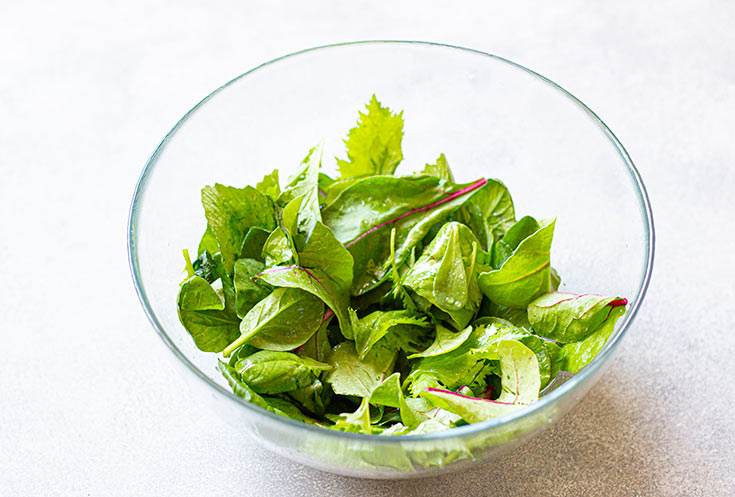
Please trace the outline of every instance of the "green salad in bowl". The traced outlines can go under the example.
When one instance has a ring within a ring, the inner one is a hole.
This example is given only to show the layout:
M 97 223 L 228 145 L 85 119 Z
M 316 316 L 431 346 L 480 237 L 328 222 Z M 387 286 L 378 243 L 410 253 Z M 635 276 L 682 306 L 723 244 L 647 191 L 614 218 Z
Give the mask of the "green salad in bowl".
M 551 265 L 551 247 L 556 220 L 517 215 L 510 192 L 499 179 L 482 178 L 458 184 L 444 154 L 414 173 L 402 173 L 403 114 L 392 111 L 373 96 L 345 140 L 346 158 L 337 160 L 339 175 L 333 178 L 322 171 L 323 141 L 312 148 L 297 168 L 278 168 L 253 186 L 208 185 L 200 191 L 207 226 L 194 258 L 184 250 L 186 274 L 177 298 L 178 317 L 200 350 L 220 354 L 217 366 L 236 396 L 276 414 L 322 428 L 373 435 L 413 435 L 435 432 L 499 417 L 531 405 L 562 371 L 577 372 L 595 357 L 613 332 L 628 303 L 625 297 L 566 292 L 558 291 L 561 278 Z

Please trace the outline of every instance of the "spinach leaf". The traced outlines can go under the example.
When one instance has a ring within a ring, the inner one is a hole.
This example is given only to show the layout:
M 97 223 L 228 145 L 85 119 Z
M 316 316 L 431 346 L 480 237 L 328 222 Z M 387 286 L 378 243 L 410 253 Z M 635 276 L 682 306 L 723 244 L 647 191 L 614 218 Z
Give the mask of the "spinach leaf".
M 298 205 L 297 228 L 308 240 L 317 222 L 321 222 L 321 218 L 318 183 L 319 173 L 323 151 L 323 141 L 310 150 L 296 174 L 290 179 L 288 184 L 279 197 L 278 204 L 286 206 L 298 197 L 302 198 Z M 297 230 L 287 224 L 285 219 L 287 215 L 284 211 L 284 223 L 291 234 L 295 235 Z
M 326 407 L 332 399 L 332 391 L 324 386 L 324 385 L 319 379 L 315 379 L 313 383 L 304 388 L 288 392 L 288 396 L 300 405 L 306 410 L 317 416 L 323 416 Z
M 212 186 L 207 186 L 202 189 L 202 202 L 208 224 L 218 243 L 226 271 L 231 273 L 236 258 L 248 229 L 252 227 L 258 227 L 270 231 L 276 227 L 276 219 L 273 201 L 268 197 L 252 187 L 237 188 L 216 184 Z
M 327 329 L 334 315 L 333 311 L 327 308 L 322 319 L 322 322 L 319 328 L 307 342 L 297 350 L 297 353 L 302 356 L 310 357 L 318 361 L 325 362 L 331 351 L 331 347 L 328 335 Z
M 532 235 L 521 242 L 513 253 L 503 264 L 499 269 L 481 273 L 478 277 L 478 283 L 483 293 L 492 301 L 498 304 L 509 307 L 525 307 L 533 300 L 550 289 L 550 249 L 555 222 L 552 221 L 542 227 Z
M 397 265 L 403 264 L 412 250 L 422 239 L 433 225 L 443 220 L 485 185 L 487 181 L 483 179 L 464 185 L 452 185 L 430 176 L 414 176 L 402 178 L 389 176 L 373 176 L 358 181 L 348 187 L 330 204 L 323 209 L 322 216 L 326 225 L 331 229 L 335 236 L 350 252 L 354 259 L 354 277 L 352 288 L 352 295 L 361 295 L 379 285 L 387 276 L 391 268 L 391 228 L 396 227 L 395 260 Z
M 277 200 L 280 194 L 280 187 L 278 169 L 276 169 L 269 174 L 264 176 L 264 177 L 261 181 L 257 183 L 255 188 L 260 192 L 274 200 Z
M 409 288 L 449 315 L 452 325 L 459 329 L 466 327 L 478 310 L 482 296 L 477 281 L 474 268 L 478 249 L 478 242 L 469 228 L 457 222 L 445 223 L 430 244 L 425 248 L 421 256 L 401 278 L 401 284 Z
M 199 243 L 197 253 L 197 257 L 201 256 L 203 252 L 207 251 L 213 254 L 220 251 L 218 243 L 209 225 L 207 225 L 206 229 Z
M 530 323 L 535 332 L 539 335 L 562 343 L 577 342 L 588 336 L 608 319 L 612 308 L 626 305 L 628 300 L 617 297 L 606 297 L 590 294 L 580 295 L 558 292 L 550 292 L 541 296 L 529 304 L 527 312 Z
M 331 366 L 287 352 L 278 352 L 263 350 L 238 361 L 234 367 L 240 377 L 253 391 L 263 394 L 275 394 L 293 391 L 304 388 L 312 384 L 321 372 L 331 369 Z
M 242 318 L 259 302 L 267 297 L 274 290 L 271 286 L 264 282 L 259 280 L 255 280 L 256 275 L 264 270 L 264 264 L 256 260 L 246 258 L 235 261 L 234 270 L 235 306 L 238 317 Z
M 215 288 L 215 283 L 211 284 L 201 277 L 194 275 L 183 283 L 180 290 L 178 304 L 181 309 L 187 311 L 218 310 L 224 310 L 225 306 L 224 297 L 222 293 L 222 284 L 220 279 L 216 280 L 220 289 L 219 293 Z
M 239 253 L 239 257 L 253 259 L 264 263 L 264 258 L 262 254 L 263 248 L 270 234 L 270 232 L 261 228 L 255 227 L 251 227 L 245 234 Z
M 338 159 L 337 162 L 342 178 L 381 174 L 392 175 L 403 157 L 401 149 L 401 145 L 403 134 L 403 123 L 402 112 L 395 114 L 391 113 L 390 109 L 381 105 L 374 94 L 367 106 L 367 113 L 360 112 L 357 127 L 351 129 L 345 142 L 347 149 L 347 161 Z
M 245 316 L 240 323 L 239 328 L 241 336 L 224 349 L 224 356 L 228 358 L 229 354 L 245 342 L 262 349 L 277 351 L 291 350 L 304 344 L 317 330 L 321 324 L 324 308 L 321 301 L 308 293 L 296 288 L 278 288 L 252 308 Z
M 225 378 L 235 394 L 239 397 L 260 407 L 270 411 L 284 416 L 289 417 L 286 413 L 269 405 L 264 398 L 259 395 L 254 391 L 245 383 L 241 379 L 235 368 L 230 366 L 226 363 L 218 360 L 217 366 L 220 372 Z
M 514 205 L 510 194 L 506 186 L 500 181 L 496 179 L 489 179 L 486 186 L 480 190 L 471 198 L 470 202 L 478 207 L 487 223 L 487 231 L 493 235 L 494 239 L 500 238 L 515 221 L 515 214 Z
M 502 239 L 498 240 L 493 244 L 492 253 L 492 264 L 494 268 L 499 269 L 518 247 L 521 242 L 540 229 L 539 223 L 532 216 L 525 216 L 512 225 Z
M 316 296 L 329 306 L 338 318 L 341 330 L 346 338 L 352 338 L 352 329 L 347 308 L 349 304 L 349 290 L 352 279 L 352 257 L 342 244 L 337 240 L 329 229 L 321 223 L 316 223 L 311 237 L 299 251 L 299 264 L 273 266 L 260 273 L 259 277 L 274 286 L 300 288 Z M 265 250 L 269 250 L 270 238 Z

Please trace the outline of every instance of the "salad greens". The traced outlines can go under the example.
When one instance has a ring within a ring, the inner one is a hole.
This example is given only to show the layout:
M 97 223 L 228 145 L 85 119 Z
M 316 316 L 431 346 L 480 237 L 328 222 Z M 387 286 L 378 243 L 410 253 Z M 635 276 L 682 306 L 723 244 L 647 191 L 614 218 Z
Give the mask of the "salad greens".
M 499 180 L 482 178 L 466 183 L 457 183 L 444 154 L 415 174 L 394 175 L 402 160 L 403 114 L 392 112 L 373 96 L 346 139 L 346 159 L 337 159 L 338 177 L 332 178 L 322 170 L 324 142 L 311 149 L 291 177 L 281 184 L 278 168 L 253 187 L 238 188 L 217 184 L 202 188 L 202 202 L 207 225 L 193 261 L 184 250 L 186 276 L 180 287 L 177 303 L 179 318 L 199 349 L 222 354 L 217 367 L 236 395 L 274 413 L 328 429 L 375 435 L 406 435 L 428 433 L 502 416 L 534 403 L 561 371 L 578 372 L 602 349 L 627 307 L 626 298 L 558 292 L 560 277 L 551 265 L 551 246 L 556 220 L 517 219 L 509 190 Z

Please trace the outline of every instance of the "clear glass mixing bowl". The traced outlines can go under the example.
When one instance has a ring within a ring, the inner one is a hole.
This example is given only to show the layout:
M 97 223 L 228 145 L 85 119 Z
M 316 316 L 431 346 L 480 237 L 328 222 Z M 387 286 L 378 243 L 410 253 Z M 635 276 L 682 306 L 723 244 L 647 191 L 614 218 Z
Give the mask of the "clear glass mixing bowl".
M 495 457 L 554 423 L 592 387 L 632 323 L 644 297 L 653 265 L 654 235 L 650 205 L 641 178 L 623 146 L 601 120 L 574 96 L 543 76 L 510 61 L 478 51 L 432 43 L 371 41 L 327 46 L 301 51 L 258 66 L 211 93 L 192 109 L 169 132 L 147 162 L 133 196 L 129 225 L 129 254 L 134 283 L 146 314 L 192 385 L 192 402 L 206 402 L 233 425 L 231 436 L 251 436 L 277 453 L 315 468 L 345 475 L 373 478 L 403 478 L 456 470 Z M 461 183 L 483 176 L 502 179 L 513 195 L 517 213 L 557 219 L 551 262 L 563 278 L 562 290 L 626 296 L 632 305 L 603 350 L 580 374 L 556 383 L 531 407 L 500 418 L 427 435 L 384 437 L 337 432 L 310 426 L 272 414 L 233 395 L 216 368 L 215 355 L 200 352 L 179 322 L 176 310 L 176 297 L 183 266 L 181 249 L 194 250 L 205 225 L 199 189 L 215 182 L 236 186 L 254 184 L 276 167 L 291 171 L 318 140 L 326 139 L 326 167 L 334 166 L 333 156 L 344 156 L 343 138 L 372 94 L 394 109 L 404 109 L 405 130 L 402 171 L 420 168 L 444 152 Z

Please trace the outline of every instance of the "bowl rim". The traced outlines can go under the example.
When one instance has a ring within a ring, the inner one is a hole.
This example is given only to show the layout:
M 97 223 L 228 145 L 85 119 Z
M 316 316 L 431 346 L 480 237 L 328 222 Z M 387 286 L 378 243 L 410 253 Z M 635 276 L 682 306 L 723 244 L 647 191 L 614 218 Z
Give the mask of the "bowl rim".
M 520 64 L 505 58 L 479 50 L 438 42 L 406 40 L 359 40 L 321 45 L 289 53 L 256 66 L 218 87 L 202 99 L 183 116 L 167 133 L 149 157 L 136 184 L 130 206 L 127 227 L 127 243 L 128 261 L 136 293 L 150 323 L 173 354 L 199 379 L 223 396 L 258 415 L 265 416 L 290 428 L 312 431 L 317 435 L 339 439 L 385 444 L 428 441 L 470 436 L 477 433 L 484 432 L 528 418 L 563 397 L 568 395 L 607 360 L 616 349 L 638 313 L 648 289 L 652 273 L 655 250 L 655 234 L 652 210 L 647 191 L 639 172 L 626 149 L 608 126 L 584 103 L 564 88 L 550 79 Z M 187 120 L 202 106 L 222 90 L 250 74 L 282 61 L 308 53 L 342 47 L 369 45 L 372 44 L 392 44 L 398 46 L 422 46 L 432 48 L 450 49 L 491 58 L 525 72 L 558 91 L 585 112 L 606 135 L 611 144 L 616 148 L 636 187 L 636 193 L 643 212 L 646 249 L 643 276 L 638 294 L 632 299 L 633 304 L 622 323 L 591 362 L 572 377 L 525 408 L 490 420 L 426 434 L 385 436 L 337 431 L 314 426 L 270 412 L 237 396 L 230 390 L 210 379 L 183 354 L 168 335 L 151 307 L 140 277 L 135 233 L 139 201 L 145 189 L 149 176 L 168 141 Z

